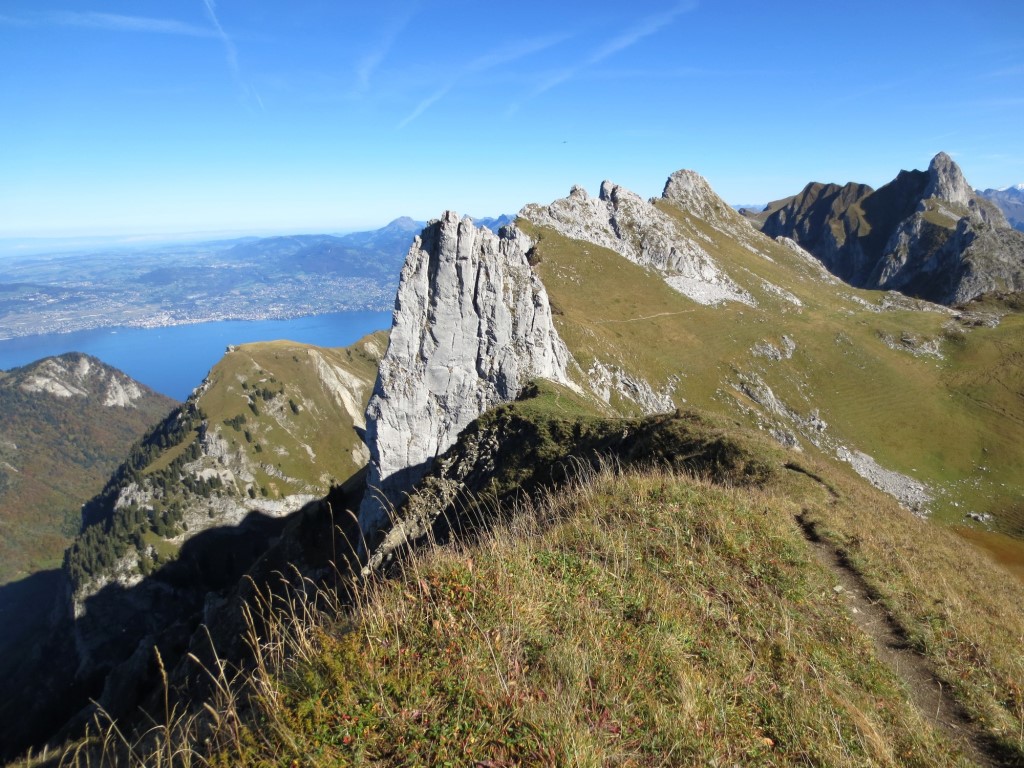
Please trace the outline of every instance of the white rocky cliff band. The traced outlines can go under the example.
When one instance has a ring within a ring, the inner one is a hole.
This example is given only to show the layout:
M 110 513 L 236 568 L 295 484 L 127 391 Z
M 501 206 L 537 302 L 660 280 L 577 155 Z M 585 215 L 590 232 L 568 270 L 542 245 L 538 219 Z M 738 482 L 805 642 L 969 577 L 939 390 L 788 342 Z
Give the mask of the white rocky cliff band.
M 528 380 L 539 377 L 571 385 L 567 372 L 570 356 L 555 329 L 546 291 L 527 260 L 533 242 L 512 224 L 495 234 L 450 211 L 426 227 L 412 245 L 403 268 L 394 313 L 389 348 L 384 357 L 366 415 L 366 440 L 371 456 L 367 495 L 360 509 L 359 521 L 364 534 L 373 535 L 387 517 L 388 505 L 396 503 L 428 469 L 435 456 L 452 446 L 460 431 L 491 406 L 513 400 Z

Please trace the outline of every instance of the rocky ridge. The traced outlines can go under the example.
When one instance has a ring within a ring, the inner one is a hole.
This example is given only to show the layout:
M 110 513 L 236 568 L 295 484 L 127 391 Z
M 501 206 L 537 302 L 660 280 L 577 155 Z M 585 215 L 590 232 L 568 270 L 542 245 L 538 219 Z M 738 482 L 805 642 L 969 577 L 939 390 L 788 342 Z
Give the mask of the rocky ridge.
M 555 327 L 546 291 L 529 262 L 535 242 L 516 226 L 503 227 L 496 235 L 449 211 L 427 227 L 411 248 L 400 281 L 390 340 L 366 414 L 366 440 L 371 456 L 368 484 L 374 491 L 364 499 L 359 515 L 361 528 L 370 539 L 434 460 L 453 444 L 460 431 L 487 409 L 514 399 L 529 380 L 540 377 L 574 388 L 582 387 L 607 404 L 615 395 L 636 404 L 644 414 L 673 410 L 676 379 L 657 387 L 620 365 L 594 359 L 584 369 L 571 358 Z M 519 217 L 534 226 L 550 228 L 570 238 L 606 248 L 660 274 L 673 289 L 706 306 L 730 300 L 753 306 L 754 298 L 734 282 L 699 243 L 709 237 L 624 188 L 605 181 L 598 198 L 591 198 L 581 186 L 574 187 L 568 196 L 547 206 L 527 205 Z M 694 172 L 681 170 L 667 180 L 664 197 L 673 204 L 690 206 L 716 228 L 749 237 L 750 229 Z
M 598 198 L 591 198 L 581 186 L 574 186 L 568 196 L 545 206 L 533 204 L 524 207 L 519 215 L 537 226 L 550 228 L 569 238 L 586 242 L 615 251 L 633 262 L 657 271 L 676 290 L 701 304 L 714 305 L 727 301 L 735 301 L 750 305 L 754 303 L 753 297 L 739 286 L 706 250 L 707 235 L 691 229 L 658 208 L 654 201 L 646 201 L 636 194 L 609 181 L 603 181 Z M 673 174 L 666 183 L 663 198 L 715 225 L 729 227 L 737 224 L 736 214 L 712 191 L 703 178 L 691 171 L 682 170 Z
M 893 290 L 947 305 L 963 304 L 977 296 L 994 291 L 1016 291 L 1024 288 L 1024 236 L 1010 228 L 1000 209 L 971 189 L 958 165 L 945 153 L 937 154 L 926 171 L 901 171 L 897 178 L 877 191 L 863 184 L 831 185 L 809 184 L 798 196 L 769 205 L 764 212 L 750 216 L 766 235 L 791 238 L 819 258 L 830 271 L 856 287 Z
M 630 413 L 666 413 L 686 402 L 683 372 L 651 378 L 639 372 L 621 348 L 610 357 L 569 354 L 559 336 L 546 291 L 530 259 L 546 264 L 540 245 L 522 231 L 554 232 L 586 251 L 584 243 L 605 249 L 655 274 L 675 291 L 704 308 L 730 305 L 760 310 L 760 303 L 781 302 L 802 313 L 807 290 L 796 293 L 770 281 L 766 275 L 791 275 L 803 285 L 835 287 L 837 281 L 797 242 L 783 235 L 770 242 L 751 230 L 747 221 L 723 202 L 700 175 L 684 169 L 669 176 L 661 198 L 649 201 L 606 180 L 595 199 L 579 186 L 549 205 L 529 204 L 520 211 L 521 226 L 504 228 L 497 237 L 450 212 L 428 227 L 409 252 L 396 302 L 390 348 L 384 358 L 366 416 L 366 436 L 371 455 L 369 485 L 379 494 L 363 499 L 359 525 L 372 542 L 390 512 L 471 421 L 493 406 L 513 400 L 529 378 L 545 378 L 570 386 L 605 404 L 631 403 Z M 835 432 L 814 407 L 792 407 L 777 396 L 754 368 L 734 364 L 734 374 L 720 380 L 748 397 L 740 412 L 759 411 L 754 420 L 784 445 L 799 449 L 802 440 L 851 465 L 861 475 L 922 515 L 932 497 L 924 484 L 883 466 Z M 928 173 L 903 173 L 897 189 L 884 192 L 882 200 L 906 199 L 930 191 L 931 211 L 957 208 L 971 191 L 953 162 L 941 155 Z M 847 313 L 943 309 L 890 292 L 878 305 L 849 294 Z M 752 355 L 775 363 L 791 361 L 798 346 L 795 337 L 783 333 L 781 345 L 761 339 L 750 347 Z M 875 339 L 889 347 L 941 360 L 941 345 L 936 339 L 894 346 L 893 338 L 912 339 L 905 333 L 879 332 Z M 819 190 L 837 211 L 872 193 L 866 186 Z M 724 247 L 749 254 L 753 261 L 730 263 L 731 277 L 720 260 Z M 641 322 L 686 311 L 603 321 L 618 323 Z M 977 215 L 994 219 L 986 208 Z
M 20 389 L 26 393 L 46 393 L 59 398 L 81 398 L 94 397 L 107 407 L 134 408 L 137 401 L 144 396 L 144 389 L 128 376 L 86 355 L 73 354 L 59 357 L 48 358 L 37 363 L 22 378 Z

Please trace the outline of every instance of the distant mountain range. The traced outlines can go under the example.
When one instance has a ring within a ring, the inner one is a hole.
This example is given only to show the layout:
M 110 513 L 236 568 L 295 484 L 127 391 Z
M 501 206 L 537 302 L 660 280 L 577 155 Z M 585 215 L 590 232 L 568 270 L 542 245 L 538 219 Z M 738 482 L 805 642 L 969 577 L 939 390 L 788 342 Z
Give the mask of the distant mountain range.
M 990 201 L 1000 208 L 1009 223 L 1016 229 L 1024 231 L 1024 183 L 1001 189 L 994 189 L 976 190 L 976 194 Z

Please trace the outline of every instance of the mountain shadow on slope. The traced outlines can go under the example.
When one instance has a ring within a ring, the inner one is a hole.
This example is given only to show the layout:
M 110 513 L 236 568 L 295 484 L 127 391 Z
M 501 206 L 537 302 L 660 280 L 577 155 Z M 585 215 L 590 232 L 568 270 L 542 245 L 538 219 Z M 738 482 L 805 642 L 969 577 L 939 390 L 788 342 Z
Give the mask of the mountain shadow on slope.
M 112 581 L 84 600 L 84 610 L 76 617 L 59 605 L 49 625 L 19 636 L 27 654 L 6 657 L 0 672 L 4 673 L 6 696 L 0 706 L 0 758 L 9 759 L 30 747 L 37 748 L 54 739 L 79 735 L 96 712 L 95 701 L 114 717 L 129 717 L 161 681 L 153 650 L 158 647 L 165 664 L 171 669 L 188 651 L 192 637 L 201 623 L 214 620 L 212 607 L 218 605 L 218 595 L 229 593 L 281 536 L 291 520 L 253 512 L 237 526 L 214 528 L 198 534 L 184 543 L 177 558 L 130 587 Z M 56 571 L 63 601 L 68 601 L 72 588 L 64 572 Z M 87 637 L 99 628 L 105 642 L 99 647 L 89 647 Z M 12 586 L 15 591 L 29 589 L 31 583 Z

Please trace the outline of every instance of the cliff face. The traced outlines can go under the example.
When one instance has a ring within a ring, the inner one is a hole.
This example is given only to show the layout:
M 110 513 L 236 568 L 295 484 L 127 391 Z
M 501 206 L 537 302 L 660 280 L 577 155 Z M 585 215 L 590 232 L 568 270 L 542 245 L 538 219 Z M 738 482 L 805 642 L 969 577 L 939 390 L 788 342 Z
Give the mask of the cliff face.
M 770 212 L 760 224 L 762 231 L 772 237 L 789 237 L 819 258 L 830 271 L 855 286 L 896 290 L 943 304 L 961 304 L 982 293 L 999 290 L 1012 291 L 1024 289 L 1024 237 L 1012 230 L 998 208 L 973 192 L 956 163 L 946 153 L 938 153 L 926 171 L 901 171 L 897 178 L 876 191 L 864 185 L 850 184 L 843 186 L 810 184 L 798 195 Z
M 375 532 L 386 518 L 388 505 L 396 503 L 426 471 L 435 457 L 452 445 L 461 430 L 489 407 L 513 400 L 528 381 L 538 376 L 568 385 L 570 357 L 553 324 L 547 293 L 528 262 L 533 241 L 514 226 L 504 227 L 498 235 L 450 212 L 428 225 L 412 245 L 401 275 L 388 351 L 381 362 L 373 394 L 366 411 L 366 440 L 371 456 L 368 484 L 371 490 L 359 510 L 360 526 L 368 534 Z

